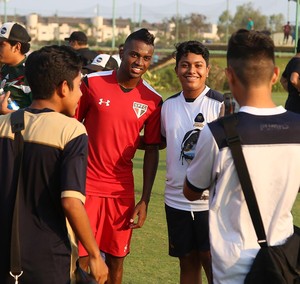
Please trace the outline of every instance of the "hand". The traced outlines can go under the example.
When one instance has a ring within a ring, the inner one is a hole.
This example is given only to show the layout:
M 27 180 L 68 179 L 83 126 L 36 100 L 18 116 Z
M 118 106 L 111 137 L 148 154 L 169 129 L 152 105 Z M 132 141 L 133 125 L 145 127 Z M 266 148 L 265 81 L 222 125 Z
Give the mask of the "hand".
M 89 259 L 89 265 L 91 273 L 91 274 L 96 280 L 98 284 L 105 284 L 108 278 L 108 268 L 105 262 L 101 256 L 99 255 L 98 257 L 94 258 L 90 256 Z
M 0 114 L 7 114 L 13 112 L 11 109 L 8 109 L 8 99 L 10 96 L 10 91 L 9 91 L 1 95 L 0 96 Z
M 145 201 L 141 200 L 141 201 L 137 203 L 135 207 L 134 212 L 130 221 L 129 227 L 132 229 L 134 229 L 141 228 L 143 225 L 146 219 L 147 215 L 147 209 L 148 205 Z M 137 222 L 133 221 L 137 218 L 136 217 L 138 218 Z

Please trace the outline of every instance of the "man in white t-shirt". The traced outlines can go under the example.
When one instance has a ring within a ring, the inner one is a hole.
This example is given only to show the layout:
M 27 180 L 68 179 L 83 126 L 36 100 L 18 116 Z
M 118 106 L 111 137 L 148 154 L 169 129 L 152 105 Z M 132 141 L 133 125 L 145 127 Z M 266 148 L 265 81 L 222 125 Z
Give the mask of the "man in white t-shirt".
M 192 158 L 193 152 L 193 148 L 192 144 L 195 144 L 199 133 L 205 124 L 218 118 L 223 100 L 223 95 L 209 88 L 206 83 L 210 68 L 209 61 L 209 51 L 203 44 L 197 41 L 188 41 L 177 44 L 175 53 L 176 63 L 175 71 L 179 79 L 182 86 L 182 91 L 170 97 L 163 103 L 161 117 L 161 126 L 162 136 L 166 138 L 167 148 L 165 198 L 165 206 L 168 229 L 169 245 L 169 255 L 175 257 L 179 257 L 180 269 L 180 283 L 198 284 L 202 284 L 201 268 L 204 268 L 209 283 L 211 283 L 211 260 L 209 248 L 208 221 L 208 193 L 202 196 L 201 200 L 191 201 L 187 200 L 183 194 L 183 186 L 186 170 Z M 185 144 L 183 141 L 185 136 L 190 137 Z M 189 132 L 194 129 L 196 131 Z
M 232 35 L 228 43 L 226 73 L 231 92 L 241 107 L 237 115 L 238 121 L 237 127 L 250 176 L 260 209 L 269 245 L 283 244 L 293 232 L 293 219 L 291 211 L 300 186 L 300 116 L 275 105 L 272 99 L 272 87 L 277 81 L 279 74 L 279 69 L 275 66 L 274 51 L 274 43 L 270 37 L 262 33 L 255 31 L 239 30 Z M 242 284 L 260 247 L 254 229 L 236 171 L 230 150 L 227 145 L 223 128 L 219 120 L 205 126 L 201 133 L 196 149 L 195 157 L 188 168 L 184 188 L 184 195 L 190 200 L 196 200 L 200 198 L 204 190 L 210 189 L 209 223 L 214 284 Z

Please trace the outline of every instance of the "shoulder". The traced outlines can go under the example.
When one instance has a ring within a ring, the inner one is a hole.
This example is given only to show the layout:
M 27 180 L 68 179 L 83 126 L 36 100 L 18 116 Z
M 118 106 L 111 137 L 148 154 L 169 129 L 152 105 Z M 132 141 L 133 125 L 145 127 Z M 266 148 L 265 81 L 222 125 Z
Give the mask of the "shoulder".
M 35 119 L 33 114 L 25 112 L 31 125 L 35 123 L 35 120 L 39 121 L 39 127 L 43 127 L 49 130 L 48 132 L 56 131 L 56 133 L 61 133 L 65 140 L 71 140 L 77 137 L 82 135 L 86 135 L 86 130 L 83 124 L 73 117 L 69 117 L 63 114 L 54 111 L 52 112 L 46 112 L 38 114 L 42 118 L 39 120 Z M 26 125 L 26 119 L 25 122 Z
M 144 88 L 153 93 L 154 95 L 159 97 L 160 99 L 161 97 L 161 96 L 148 82 L 142 79 L 142 84 L 143 88 Z
M 175 107 L 178 107 L 176 106 L 181 105 L 180 98 L 180 96 L 181 92 L 174 94 L 169 97 L 163 102 L 162 107 L 162 108 L 164 112 L 167 108 L 168 109 Z
M 13 135 L 11 130 L 11 126 L 10 119 L 11 114 L 7 114 L 5 115 L 0 115 L 0 126 L 1 132 L 0 137 L 12 137 Z
M 297 57 L 295 56 L 291 58 L 287 64 L 287 66 L 291 66 L 300 64 L 300 57 Z
M 98 84 L 102 82 L 109 81 L 113 80 L 114 76 L 113 74 L 113 70 L 109 70 L 111 71 L 107 71 L 95 72 L 91 73 L 84 76 L 83 80 L 82 80 L 87 87 L 91 84 L 89 83 L 96 81 L 97 83 Z
M 167 98 L 164 103 L 168 102 L 173 101 L 176 99 L 178 99 L 181 93 L 182 92 L 179 92 Z
M 150 100 L 151 101 L 153 102 L 155 106 L 157 106 L 161 107 L 163 101 L 162 97 L 149 83 L 144 80 L 142 80 L 142 82 L 138 84 L 138 85 L 135 89 L 136 91 L 140 93 L 141 99 L 145 101 L 145 102 Z
M 219 92 L 212 89 L 209 89 L 207 93 L 206 92 L 205 96 L 212 100 L 214 100 L 220 102 L 220 103 L 223 102 L 224 98 L 223 94 L 222 94 Z
M 221 119 L 217 119 L 212 122 L 208 123 L 208 127 L 217 144 L 220 150 L 220 148 L 222 148 L 227 147 L 227 143 L 226 141 L 224 129 L 221 122 Z
M 88 48 L 87 54 L 88 52 L 90 56 L 94 58 L 99 55 L 96 51 L 89 49 Z
M 297 68 L 300 64 L 300 57 L 293 57 L 291 62 L 293 66 L 297 66 Z

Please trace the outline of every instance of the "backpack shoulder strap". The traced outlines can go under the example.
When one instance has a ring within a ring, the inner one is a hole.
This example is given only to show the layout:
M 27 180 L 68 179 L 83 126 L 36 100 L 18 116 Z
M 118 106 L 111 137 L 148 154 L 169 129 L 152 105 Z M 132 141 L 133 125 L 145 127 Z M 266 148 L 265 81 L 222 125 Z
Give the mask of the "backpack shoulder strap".
M 220 122 L 224 129 L 227 143 L 231 151 L 235 166 L 239 179 L 245 198 L 251 218 L 258 240 L 259 246 L 263 247 L 269 246 L 268 245 L 265 232 L 259 208 L 248 170 L 247 166 L 242 149 L 240 137 L 237 131 L 236 127 L 238 124 L 238 115 L 236 114 L 221 117 Z

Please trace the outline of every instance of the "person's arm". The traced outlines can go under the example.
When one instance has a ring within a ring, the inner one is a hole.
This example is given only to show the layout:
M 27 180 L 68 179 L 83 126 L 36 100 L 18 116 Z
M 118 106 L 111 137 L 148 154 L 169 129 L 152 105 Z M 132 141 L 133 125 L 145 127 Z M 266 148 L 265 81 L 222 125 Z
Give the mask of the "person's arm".
M 204 190 L 202 191 L 198 191 L 194 190 L 191 184 L 185 179 L 184 183 L 183 192 L 184 195 L 188 200 L 193 201 L 200 199 L 202 195 Z
M 144 141 L 144 137 L 145 136 L 141 135 L 140 136 L 138 147 L 139 150 L 145 150 L 147 145 L 146 145 Z M 159 145 L 158 146 L 159 150 L 162 150 L 166 148 L 166 140 L 164 136 L 161 136 L 161 141 Z
M 297 72 L 292 72 L 291 76 L 290 77 L 290 81 L 293 86 L 298 90 L 299 93 L 300 91 L 300 82 L 299 73 Z
M 288 81 L 285 77 L 281 76 L 280 82 L 283 87 L 285 91 L 288 91 Z
M 62 207 L 64 211 L 65 215 L 69 222 L 75 234 L 78 239 L 83 245 L 87 251 L 89 255 L 89 264 L 91 273 L 96 280 L 98 284 L 102 284 L 106 283 L 108 275 L 108 269 L 105 263 L 100 254 L 100 252 L 92 231 L 88 217 L 85 210 L 84 206 L 80 200 L 76 198 L 68 197 L 63 197 L 61 200 Z
M 152 188 L 155 178 L 158 165 L 159 157 L 159 149 L 158 145 L 145 145 L 144 163 L 143 168 L 143 190 L 142 194 L 141 199 L 135 206 L 134 212 L 130 221 L 130 228 L 134 229 L 142 227 L 146 219 L 147 215 L 147 210 L 150 199 Z M 134 221 L 136 217 L 138 217 L 137 222 Z

